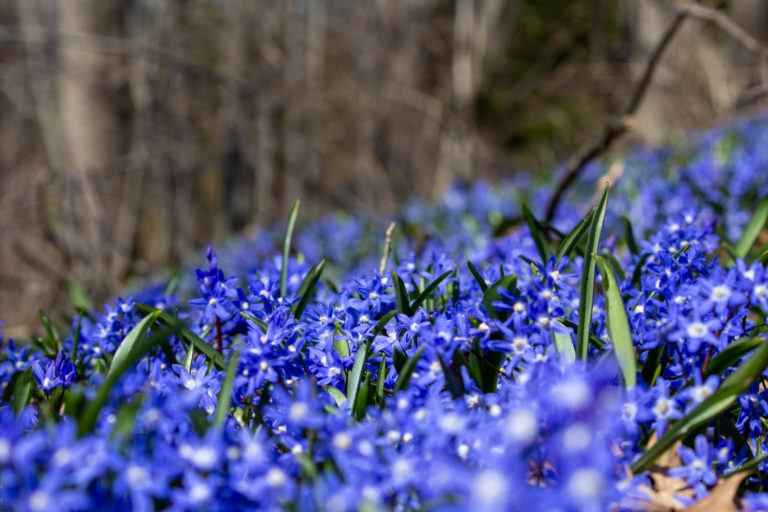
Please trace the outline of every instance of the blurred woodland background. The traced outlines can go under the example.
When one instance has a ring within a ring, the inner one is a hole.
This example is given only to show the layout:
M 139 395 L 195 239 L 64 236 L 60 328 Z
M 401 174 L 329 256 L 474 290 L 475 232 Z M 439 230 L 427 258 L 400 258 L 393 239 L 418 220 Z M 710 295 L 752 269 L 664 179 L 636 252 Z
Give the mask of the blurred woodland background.
M 25 333 L 38 308 L 52 311 L 67 309 L 67 279 L 76 279 L 99 301 L 113 294 L 127 278 L 181 262 L 198 246 L 283 219 L 296 197 L 303 197 L 305 218 L 330 209 L 387 211 L 412 194 L 434 197 L 452 180 L 496 179 L 525 167 L 543 179 L 622 110 L 650 55 L 674 17 L 679 4 L 665 0 L 0 0 L 0 314 L 9 335 Z M 662 59 L 635 119 L 630 139 L 657 142 L 680 130 L 700 127 L 765 106 L 767 56 L 761 49 L 738 40 L 722 23 L 695 16 L 681 27 Z M 768 3 L 763 0 L 702 1 L 763 43 L 768 37 Z

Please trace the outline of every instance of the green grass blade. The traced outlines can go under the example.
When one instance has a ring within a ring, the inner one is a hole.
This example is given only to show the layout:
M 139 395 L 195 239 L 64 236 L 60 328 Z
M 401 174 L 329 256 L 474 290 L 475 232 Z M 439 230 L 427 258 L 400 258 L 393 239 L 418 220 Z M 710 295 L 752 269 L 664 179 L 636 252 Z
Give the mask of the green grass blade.
M 79 282 L 73 279 L 68 279 L 67 282 L 68 293 L 70 301 L 76 310 L 81 311 L 91 311 L 93 308 L 93 303 L 83 287 Z
M 191 370 L 191 366 L 194 356 L 194 343 L 190 343 L 187 352 L 183 361 L 183 365 L 186 370 L 189 371 Z
M 643 254 L 638 261 L 633 272 L 631 281 L 634 287 L 641 289 L 641 281 L 643 269 L 645 262 L 650 256 L 650 254 Z
M 31 367 L 30 367 L 19 375 L 14 386 L 13 395 L 13 411 L 18 415 L 29 402 L 31 394 L 34 378 Z
M 376 399 L 383 408 L 384 398 L 385 384 L 388 368 L 386 364 L 386 358 L 384 353 L 381 353 L 381 360 L 378 373 L 377 372 L 376 393 Z
M 703 425 L 712 418 L 722 413 L 761 376 L 768 365 L 768 342 L 763 341 L 752 356 L 723 381 L 719 389 L 700 404 L 695 409 L 678 421 L 650 448 L 630 467 L 635 475 L 646 470 L 654 463 L 653 462 L 689 432 Z
M 422 345 L 413 356 L 406 362 L 398 376 L 395 389 L 396 392 L 406 389 L 409 383 L 411 377 L 416 368 L 416 366 L 426 346 Z
M 540 223 L 536 220 L 527 204 L 523 203 L 521 207 L 522 215 L 528 226 L 530 232 L 543 263 L 546 263 L 548 259 L 552 254 L 551 248 L 545 232 Z
M 370 393 L 370 372 L 367 372 L 365 380 L 364 380 L 358 395 L 353 412 L 355 417 L 359 421 L 364 419 Z
M 641 374 L 644 382 L 649 387 L 653 386 L 655 383 L 657 373 L 656 372 L 662 368 L 662 361 L 665 356 L 666 345 L 658 345 L 658 346 L 648 351 L 646 358 L 642 366 Z
M 603 189 L 602 194 L 595 210 L 588 235 L 586 251 L 584 255 L 583 269 L 581 278 L 580 289 L 579 318 L 577 333 L 577 358 L 586 361 L 588 352 L 591 316 L 594 295 L 595 263 L 591 255 L 598 250 L 600 238 L 606 210 L 607 203 L 608 185 L 606 184 Z
M 113 372 L 113 368 L 119 368 L 123 361 L 129 358 L 134 349 L 144 338 L 147 332 L 157 319 L 160 313 L 156 311 L 146 316 L 129 332 L 120 344 L 115 352 L 108 372 L 107 377 Z
M 592 219 L 594 215 L 595 210 L 593 207 L 587 214 L 566 236 L 558 248 L 556 255 L 556 260 L 558 261 L 563 257 L 568 255 L 577 247 L 581 240 L 587 232 L 591 224 Z
M 173 332 L 165 330 L 147 338 L 141 338 L 127 357 L 121 359 L 117 365 L 113 361 L 109 373 L 99 389 L 95 397 L 85 405 L 78 422 L 78 435 L 81 436 L 93 430 L 99 413 L 108 399 L 109 394 L 113 386 L 126 370 L 153 348 L 167 338 Z
M 640 254 L 640 250 L 635 238 L 633 228 L 630 221 L 626 216 L 622 215 L 621 218 L 625 231 L 625 239 L 629 250 L 632 255 L 636 255 Z
M 220 391 L 218 397 L 213 424 L 215 428 L 219 428 L 223 426 L 232 400 L 231 396 L 233 387 L 234 379 L 237 373 L 239 362 L 239 351 L 236 349 L 231 352 L 228 363 L 228 367 L 226 375 Z
M 410 306 L 410 311 L 416 311 L 421 304 L 435 291 L 442 281 L 446 279 L 450 275 L 455 271 L 451 270 L 445 272 L 436 279 L 429 284 L 419 295 L 413 302 Z
M 355 358 L 352 369 L 350 371 L 347 382 L 347 398 L 354 411 L 359 391 L 360 384 L 365 365 L 369 355 L 371 345 L 373 340 L 395 314 L 397 314 L 397 311 L 390 311 L 379 320 L 371 335 L 359 346 Z
M 704 377 L 716 374 L 720 375 L 728 369 L 732 367 L 742 359 L 746 355 L 763 343 L 763 339 L 759 338 L 750 338 L 742 338 L 731 343 L 722 351 L 710 360 L 704 373 Z
M 757 260 L 761 263 L 765 265 L 768 264 L 768 248 L 764 248 L 761 253 L 758 257 Z
M 364 369 L 364 367 L 369 355 L 371 340 L 369 339 L 359 345 L 352 368 L 350 371 L 347 383 L 347 399 L 354 410 L 359 391 L 360 383 Z
M 603 278 L 602 285 L 605 297 L 607 328 L 613 347 L 623 374 L 626 387 L 631 390 L 636 384 L 636 377 L 637 373 L 635 352 L 626 310 L 616 277 L 608 260 L 595 253 L 593 256 Z
M 327 261 L 323 258 L 318 264 L 311 268 L 302 282 L 297 292 L 297 296 L 302 298 L 292 306 L 291 311 L 295 318 L 300 318 L 304 310 L 309 302 L 324 269 Z
M 334 400 L 337 406 L 341 407 L 344 402 L 348 400 L 346 397 L 339 389 L 332 386 L 324 386 L 324 388 Z
M 280 289 L 281 297 L 285 297 L 286 293 L 287 275 L 288 260 L 289 258 L 292 238 L 300 206 L 301 200 L 297 199 L 292 208 L 289 217 L 285 235 L 283 242 L 282 255 L 282 264 L 280 282 Z
M 253 322 L 257 325 L 266 333 L 268 327 L 267 323 L 262 320 L 247 314 L 243 312 L 239 312 L 240 315 L 247 320 L 249 320 Z
M 209 360 L 213 360 L 215 366 L 219 369 L 225 371 L 227 370 L 227 365 L 224 357 L 189 328 L 169 314 L 147 305 L 138 303 L 134 305 L 141 313 L 146 315 L 159 312 L 157 319 L 162 323 L 170 327 L 188 342 L 195 344 L 195 349 L 204 355 Z
M 488 285 L 485 280 L 477 269 L 472 263 L 472 262 L 468 260 L 467 265 L 470 271 L 474 277 L 480 287 L 482 292 L 485 293 L 488 288 Z
M 410 308 L 410 300 L 403 281 L 392 269 L 391 273 L 395 294 L 397 310 L 401 313 L 410 316 L 411 313 Z
M 745 258 L 754 244 L 765 225 L 768 218 L 768 197 L 764 197 L 758 204 L 753 214 L 745 228 L 740 239 L 734 247 L 734 254 L 736 258 Z
M 552 329 L 552 336 L 558 352 L 562 353 L 565 359 L 569 364 L 575 362 L 576 354 L 572 338 L 570 333 L 559 332 Z

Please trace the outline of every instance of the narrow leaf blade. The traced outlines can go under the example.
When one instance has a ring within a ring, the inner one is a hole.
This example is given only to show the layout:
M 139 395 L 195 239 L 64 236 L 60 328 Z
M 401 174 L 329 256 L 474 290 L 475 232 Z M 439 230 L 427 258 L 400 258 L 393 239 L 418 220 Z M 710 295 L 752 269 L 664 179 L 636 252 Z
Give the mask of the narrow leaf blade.
M 704 424 L 711 418 L 725 411 L 741 394 L 745 392 L 754 381 L 760 377 L 768 365 L 768 342 L 763 341 L 753 355 L 724 380 L 719 389 L 671 427 L 661 438 L 638 459 L 634 462 L 631 469 L 636 474 L 649 468 L 653 462 L 690 431 Z
M 734 254 L 736 258 L 745 258 L 754 244 L 765 225 L 768 220 L 768 196 L 760 200 L 753 214 L 745 228 L 740 239 L 734 247 Z
M 318 264 L 311 268 L 302 282 L 297 292 L 297 296 L 302 298 L 292 306 L 291 311 L 295 318 L 300 318 L 310 299 L 317 285 L 326 264 L 326 260 L 322 259 Z
M 563 257 L 571 253 L 579 244 L 589 228 L 595 212 L 593 207 L 582 220 L 567 234 L 565 238 L 561 243 L 556 253 L 556 260 L 558 261 Z
M 631 390 L 636 384 L 636 377 L 637 373 L 635 352 L 626 310 L 616 277 L 608 260 L 595 253 L 593 255 L 603 277 L 603 292 L 605 296 L 607 324 L 608 332 L 623 375 L 626 387 Z
M 237 373 L 239 362 L 239 353 L 236 348 L 232 352 L 229 358 L 227 372 L 219 394 L 213 423 L 214 427 L 219 428 L 223 426 L 232 400 L 231 397 L 233 387 L 234 379 Z
M 395 391 L 400 391 L 406 389 L 410 381 L 410 379 L 425 348 L 423 344 L 412 357 L 406 362 L 398 376 Z
M 288 260 L 290 252 L 292 238 L 301 202 L 301 200 L 297 199 L 292 208 L 289 217 L 285 235 L 283 242 L 282 255 L 282 262 L 280 282 L 280 292 L 282 297 L 285 297 L 286 292 Z
M 455 271 L 451 270 L 445 272 L 427 286 L 413 302 L 410 307 L 410 311 L 416 311 L 421 304 L 435 291 L 442 281 L 446 279 L 450 275 Z
M 599 243 L 607 205 L 608 184 L 606 184 L 595 210 L 590 227 L 584 259 L 580 287 L 579 319 L 577 333 L 577 357 L 586 362 L 588 351 L 591 322 L 591 313 L 594 295 L 595 265 L 592 254 L 598 250 Z
M 521 208 L 523 217 L 529 228 L 530 232 L 540 256 L 543 262 L 546 263 L 548 259 L 552 254 L 551 248 L 545 232 L 540 223 L 535 218 L 527 204 L 523 203 Z
M 130 355 L 136 346 L 145 336 L 150 327 L 159 318 L 159 312 L 156 311 L 143 318 L 125 337 L 118 347 L 111 362 L 107 377 L 113 372 L 113 368 L 120 367 L 124 360 L 128 359 Z

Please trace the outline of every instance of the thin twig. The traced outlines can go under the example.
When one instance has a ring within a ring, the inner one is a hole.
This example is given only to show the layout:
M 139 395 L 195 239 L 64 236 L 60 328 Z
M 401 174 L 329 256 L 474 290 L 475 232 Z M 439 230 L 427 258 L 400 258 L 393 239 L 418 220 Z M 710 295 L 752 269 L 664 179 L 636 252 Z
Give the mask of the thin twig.
M 385 270 L 391 246 L 391 240 L 393 231 L 396 225 L 396 222 L 391 222 L 386 232 L 386 236 L 384 249 L 383 256 L 380 263 L 379 272 L 380 275 L 383 275 Z

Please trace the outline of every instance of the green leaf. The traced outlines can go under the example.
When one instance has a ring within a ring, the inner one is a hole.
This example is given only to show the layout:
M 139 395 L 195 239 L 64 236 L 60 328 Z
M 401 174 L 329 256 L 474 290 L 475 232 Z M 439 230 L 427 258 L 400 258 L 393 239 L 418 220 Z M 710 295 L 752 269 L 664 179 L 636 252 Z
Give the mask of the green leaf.
M 489 351 L 485 353 L 481 352 L 476 340 L 475 343 L 476 352 L 473 352 L 472 355 L 478 354 L 478 365 L 481 377 L 481 388 L 484 393 L 492 393 L 496 391 L 501 365 L 505 357 L 505 353 L 494 351 Z
M 338 321 L 335 324 L 334 331 L 333 344 L 334 348 L 341 358 L 350 356 L 351 354 L 349 347 L 349 341 L 345 338 L 340 325 Z
M 81 414 L 82 412 L 85 401 L 85 395 L 81 392 L 74 392 L 71 388 L 64 391 L 62 398 L 64 414 L 68 415 L 75 418 Z
M 355 403 L 354 413 L 355 417 L 359 421 L 364 418 L 370 392 L 370 372 L 367 372 L 365 380 L 364 380 Z
M 621 282 L 625 281 L 626 277 L 619 262 L 610 251 L 605 251 L 602 255 L 609 261 L 612 266 L 616 276 L 617 281 Z
M 70 301 L 76 310 L 81 311 L 89 311 L 93 309 L 93 304 L 91 300 L 80 283 L 73 279 L 68 279 L 67 281 L 68 293 Z
M 406 362 L 398 376 L 395 389 L 396 392 L 406 389 L 409 383 L 411 377 L 416 368 L 416 366 L 426 346 L 422 345 L 413 356 Z
M 407 356 L 402 351 L 395 347 L 393 350 L 393 364 L 397 372 L 400 373 L 403 367 L 407 361 Z
M 131 435 L 137 414 L 145 395 L 139 393 L 135 399 L 120 408 L 116 416 L 116 420 L 114 426 L 110 435 L 110 439 L 114 439 L 118 436 L 123 439 L 127 438 Z
M 449 391 L 454 399 L 460 398 L 466 393 L 463 385 L 463 380 L 459 368 L 454 365 L 450 365 L 445 362 L 439 352 L 437 352 L 438 359 L 445 377 L 446 387 Z
M 324 259 L 310 269 L 301 284 L 296 294 L 302 298 L 291 307 L 291 312 L 296 319 L 300 318 L 310 299 L 315 289 L 326 264 L 326 260 Z
M 77 316 L 77 322 L 73 338 L 73 343 L 70 355 L 70 361 L 77 361 L 77 353 L 81 332 L 83 314 L 82 310 Z
M 558 352 L 563 353 L 565 360 L 569 363 L 574 363 L 576 354 L 572 338 L 570 333 L 555 331 L 557 330 L 552 329 L 552 335 Z
M 645 362 L 642 366 L 641 374 L 645 383 L 650 387 L 654 385 L 657 376 L 656 371 L 661 368 L 661 363 L 667 349 L 667 345 L 662 344 L 648 351 Z
M 605 346 L 606 342 L 590 332 L 589 339 L 589 343 L 597 349 L 602 351 Z M 563 317 L 561 317 L 556 320 L 564 325 L 574 330 L 578 328 L 577 324 Z
M 731 259 L 735 261 L 738 257 L 736 248 L 726 240 L 724 238 L 720 240 L 719 246 L 727 252 Z M 732 260 L 729 264 L 733 264 Z
M 140 338 L 134 347 L 126 357 L 119 360 L 118 365 L 113 362 L 110 367 L 109 372 L 105 380 L 99 388 L 96 397 L 86 404 L 78 422 L 78 435 L 81 436 L 93 430 L 95 424 L 99 413 L 108 399 L 109 394 L 113 386 L 126 370 L 158 344 L 168 337 L 172 332 L 165 330 L 147 338 Z
M 451 270 L 445 272 L 427 286 L 413 302 L 410 307 L 410 311 L 416 311 L 421 304 L 435 291 L 442 281 L 446 279 L 446 278 L 455 271 Z
M 636 255 L 640 254 L 639 246 L 638 246 L 634 235 L 633 228 L 630 221 L 626 216 L 622 215 L 621 218 L 625 231 L 625 239 L 629 250 L 632 255 Z
M 113 368 L 119 368 L 123 363 L 123 361 L 128 359 L 136 346 L 145 336 L 150 327 L 158 320 L 159 312 L 156 311 L 143 318 L 126 336 L 119 345 L 115 353 L 108 372 L 107 377 L 113 372 Z
M 187 371 L 191 371 L 191 366 L 194 356 L 194 343 L 190 343 L 187 352 L 183 361 L 183 366 Z
M 704 373 L 704 378 L 714 374 L 721 374 L 736 364 L 746 355 L 763 343 L 763 339 L 757 338 L 744 337 L 731 343 L 723 350 L 710 360 Z
M 218 352 L 190 329 L 182 323 L 169 314 L 147 305 L 136 303 L 135 306 L 141 313 L 146 315 L 158 312 L 160 313 L 157 318 L 160 322 L 172 328 L 181 337 L 185 339 L 190 343 L 194 343 L 196 350 L 206 356 L 207 360 L 212 360 L 217 368 L 224 371 L 227 371 L 227 365 L 223 355 Z
M 635 352 L 626 310 L 618 283 L 610 264 L 606 259 L 594 252 L 593 256 L 603 277 L 602 285 L 606 306 L 606 315 L 607 329 L 624 378 L 627 389 L 633 388 L 636 384 L 636 373 L 637 375 Z
M 388 370 L 386 363 L 386 358 L 384 353 L 381 353 L 381 359 L 377 375 L 376 390 L 376 398 L 379 404 L 383 407 L 384 403 L 384 395 L 386 378 Z
M 395 272 L 394 270 L 391 270 L 391 274 L 395 293 L 397 311 L 410 317 L 411 312 L 410 309 L 410 302 L 408 294 L 403 281 Z
M 768 342 L 763 341 L 756 350 L 754 354 L 723 381 L 719 389 L 707 398 L 693 410 L 669 428 L 666 433 L 633 464 L 631 468 L 635 475 L 649 468 L 655 460 L 689 432 L 704 424 L 712 418 L 722 413 L 761 376 L 768 365 Z
M 647 253 L 641 256 L 637 263 L 633 272 L 631 282 L 635 288 L 641 289 L 641 283 L 642 273 L 645 262 L 651 255 Z
M 358 348 L 353 365 L 348 377 L 347 384 L 347 398 L 354 411 L 359 391 L 360 383 L 365 364 L 369 355 L 370 348 L 372 341 L 398 311 L 390 311 L 379 320 L 372 333 Z
M 595 210 L 588 235 L 580 286 L 579 319 L 577 333 L 577 357 L 582 360 L 587 360 L 593 301 L 594 295 L 595 263 L 591 255 L 598 250 L 607 204 L 608 185 L 606 184 Z
M 345 395 L 339 389 L 332 386 L 322 386 L 329 394 L 334 400 L 337 406 L 341 407 L 347 399 Z
M 280 289 L 281 297 L 285 297 L 286 293 L 287 275 L 288 260 L 289 258 L 292 238 L 301 202 L 298 198 L 292 208 L 289 217 L 285 235 L 283 242 L 281 275 L 280 280 Z
M 60 339 L 58 331 L 53 323 L 45 313 L 39 309 L 38 313 L 42 323 L 46 332 L 46 336 L 39 340 L 44 353 L 55 357 L 55 355 L 58 351 L 58 346 Z
M 219 428 L 223 426 L 232 400 L 231 396 L 233 387 L 234 379 L 237 373 L 239 362 L 239 353 L 238 349 L 234 349 L 231 353 L 229 359 L 227 372 L 225 378 L 218 396 L 217 405 L 213 422 L 214 427 Z
M 566 236 L 560 245 L 556 253 L 556 261 L 559 261 L 563 257 L 569 255 L 578 245 L 586 233 L 590 226 L 595 210 L 593 207 L 586 215 Z
M 718 477 L 721 478 L 726 478 L 741 472 L 758 470 L 760 465 L 765 461 L 768 456 L 766 455 L 762 455 L 746 462 L 734 469 L 731 469 Z
M 29 402 L 33 384 L 34 377 L 32 372 L 32 368 L 30 367 L 19 375 L 16 381 L 13 392 L 13 411 L 18 415 Z
M 255 317 L 247 314 L 242 311 L 238 313 L 247 320 L 251 321 L 258 325 L 266 334 L 268 327 L 267 323 L 262 320 Z
M 516 287 L 517 280 L 517 276 L 513 274 L 502 278 L 490 286 L 485 292 L 482 300 L 482 304 L 486 309 L 490 317 L 497 319 L 499 318 L 504 319 L 509 314 L 500 315 L 493 306 L 493 303 L 502 299 L 498 290 L 501 288 L 506 289 L 519 296 L 519 291 Z
M 536 220 L 527 204 L 523 203 L 521 207 L 522 215 L 528 226 L 530 232 L 543 263 L 546 263 L 548 259 L 552 254 L 551 248 L 545 232 L 540 223 Z
M 744 229 L 742 236 L 735 246 L 734 251 L 735 258 L 745 258 L 754 244 L 765 225 L 768 218 L 768 196 L 760 200 L 756 207 L 754 212 L 748 223 Z
M 467 265 L 470 271 L 474 277 L 480 287 L 482 292 L 485 293 L 488 288 L 488 285 L 485 281 L 481 274 L 477 269 L 472 263 L 472 262 L 468 260 Z

